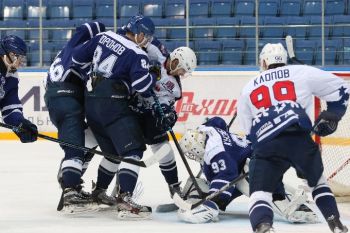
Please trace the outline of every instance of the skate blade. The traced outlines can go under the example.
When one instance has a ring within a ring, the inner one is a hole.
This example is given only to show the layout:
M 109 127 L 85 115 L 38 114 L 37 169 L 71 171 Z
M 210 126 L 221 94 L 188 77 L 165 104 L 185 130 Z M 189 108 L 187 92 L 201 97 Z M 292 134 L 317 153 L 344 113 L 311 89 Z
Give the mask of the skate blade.
M 151 213 L 139 212 L 141 213 L 137 214 L 132 213 L 129 211 L 121 210 L 123 211 L 119 211 L 117 215 L 117 219 L 127 221 L 133 221 L 146 220 L 150 220 L 151 218 Z
M 87 205 L 68 205 L 64 206 L 61 212 L 66 215 L 78 215 L 92 213 L 96 212 L 99 210 L 98 205 L 94 204 L 89 204 Z

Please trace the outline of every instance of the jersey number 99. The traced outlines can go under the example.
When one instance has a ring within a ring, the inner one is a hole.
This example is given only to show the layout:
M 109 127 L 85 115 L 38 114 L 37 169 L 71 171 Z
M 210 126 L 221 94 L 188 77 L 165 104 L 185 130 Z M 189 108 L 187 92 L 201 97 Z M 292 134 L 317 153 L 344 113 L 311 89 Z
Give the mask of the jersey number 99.
M 271 96 L 268 86 L 263 85 L 252 91 L 250 95 L 250 99 L 253 105 L 258 109 L 263 108 L 261 107 L 267 108 L 271 107 L 272 103 L 272 99 L 270 98 L 273 98 L 278 101 L 282 101 L 287 100 L 296 101 L 296 96 L 294 84 L 292 81 L 279 81 L 275 83 L 274 83 L 272 87 L 273 96 Z

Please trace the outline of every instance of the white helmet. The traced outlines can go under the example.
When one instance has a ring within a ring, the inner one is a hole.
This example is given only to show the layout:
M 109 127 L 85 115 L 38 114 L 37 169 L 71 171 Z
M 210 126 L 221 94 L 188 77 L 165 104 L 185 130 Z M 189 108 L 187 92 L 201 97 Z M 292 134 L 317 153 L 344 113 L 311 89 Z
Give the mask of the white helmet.
M 196 130 L 190 129 L 186 131 L 186 132 L 183 136 L 179 142 L 180 145 L 186 157 L 188 157 L 188 158 L 196 161 L 202 163 L 205 151 L 205 145 L 206 135 L 204 132 Z
M 196 67 L 197 65 L 197 59 L 195 54 L 193 50 L 188 47 L 179 47 L 174 50 L 174 51 L 170 53 L 170 60 L 171 62 L 176 59 L 178 59 L 179 62 L 176 68 L 172 70 L 171 68 L 170 68 L 172 72 L 177 70 L 178 69 L 183 68 L 186 72 L 187 73 L 192 73 Z
M 274 64 L 287 64 L 287 52 L 281 43 L 274 44 L 268 43 L 263 47 L 259 57 L 260 61 L 260 68 L 262 71 L 266 70 L 269 65 Z M 266 67 L 264 66 L 264 60 L 266 64 Z

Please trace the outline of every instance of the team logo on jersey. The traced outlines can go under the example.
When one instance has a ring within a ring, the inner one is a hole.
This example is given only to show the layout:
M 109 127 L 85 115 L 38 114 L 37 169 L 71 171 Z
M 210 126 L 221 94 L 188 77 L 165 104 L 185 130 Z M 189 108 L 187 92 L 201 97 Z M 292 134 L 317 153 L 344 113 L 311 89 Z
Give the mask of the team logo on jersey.
M 173 93 L 173 88 L 174 90 L 175 84 L 173 82 L 169 81 L 166 81 L 168 82 L 161 84 L 171 93 Z
M 5 78 L 3 77 L 1 77 L 0 92 L 0 99 L 4 98 L 5 94 L 4 86 L 5 82 Z

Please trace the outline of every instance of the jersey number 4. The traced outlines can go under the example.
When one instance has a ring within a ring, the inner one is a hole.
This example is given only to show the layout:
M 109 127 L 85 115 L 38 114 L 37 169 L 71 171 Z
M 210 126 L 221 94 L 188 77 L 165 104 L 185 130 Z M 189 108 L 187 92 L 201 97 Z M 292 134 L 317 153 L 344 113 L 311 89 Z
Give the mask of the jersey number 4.
M 270 94 L 269 87 L 264 85 L 263 85 L 252 91 L 250 95 L 250 99 L 253 105 L 258 109 L 263 108 L 261 107 L 268 108 L 272 105 L 272 98 L 273 98 L 278 101 L 282 101 L 287 100 L 296 101 L 296 96 L 294 84 L 292 81 L 279 81 L 275 83 L 274 83 L 272 87 L 272 92 L 274 92 Z

